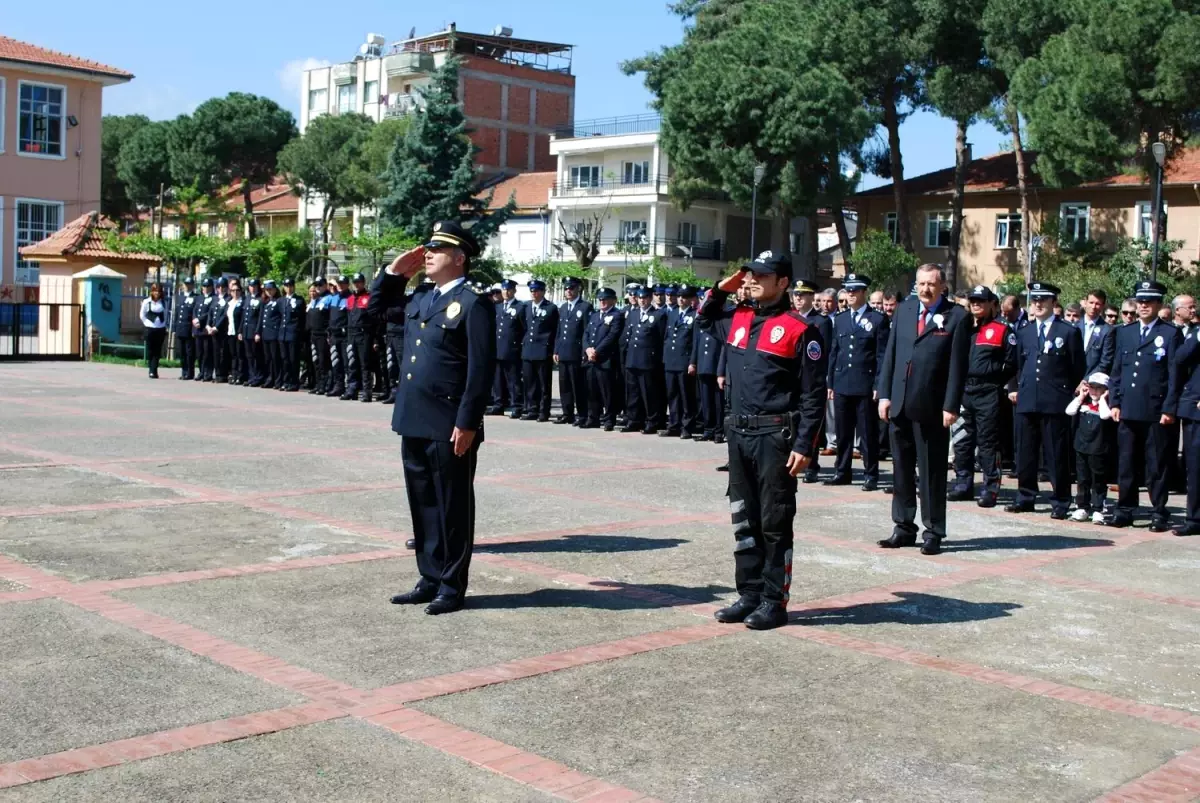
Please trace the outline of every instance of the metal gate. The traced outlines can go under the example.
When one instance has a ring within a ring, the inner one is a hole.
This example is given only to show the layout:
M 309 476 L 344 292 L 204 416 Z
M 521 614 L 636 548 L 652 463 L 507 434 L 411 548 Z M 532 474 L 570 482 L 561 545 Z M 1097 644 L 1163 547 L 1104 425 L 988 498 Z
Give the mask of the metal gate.
M 27 360 L 80 360 L 84 358 L 85 332 L 83 305 L 59 303 L 19 303 L 15 304 L 0 304 L 0 361 Z

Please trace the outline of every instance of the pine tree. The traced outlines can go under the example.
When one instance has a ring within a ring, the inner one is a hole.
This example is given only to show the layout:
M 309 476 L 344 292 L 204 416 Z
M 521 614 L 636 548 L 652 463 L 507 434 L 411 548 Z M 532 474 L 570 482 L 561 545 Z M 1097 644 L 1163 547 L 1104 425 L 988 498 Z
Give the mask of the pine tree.
M 378 204 L 383 225 L 401 228 L 416 236 L 427 236 L 436 221 L 453 219 L 473 222 L 472 232 L 481 245 L 510 217 L 515 209 L 515 197 L 503 208 L 489 215 L 492 194 L 479 198 L 479 180 L 474 160 L 479 149 L 471 142 L 465 116 L 456 98 L 459 70 L 459 60 L 451 58 L 434 74 L 428 87 L 420 90 L 425 106 L 412 114 L 411 123 L 404 137 L 397 142 L 382 178 L 386 193 Z

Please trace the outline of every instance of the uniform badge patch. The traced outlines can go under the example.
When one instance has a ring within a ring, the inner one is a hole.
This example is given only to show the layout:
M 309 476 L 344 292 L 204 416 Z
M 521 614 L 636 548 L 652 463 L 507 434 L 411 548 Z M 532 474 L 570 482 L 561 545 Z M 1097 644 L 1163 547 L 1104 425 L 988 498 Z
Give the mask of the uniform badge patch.
M 984 333 L 985 337 L 989 341 L 993 339 L 994 335 L 994 330 L 990 329 L 986 329 Z
M 785 336 L 785 329 L 781 326 L 775 326 L 771 331 L 769 337 L 771 343 L 777 343 Z
M 576 313 L 577 318 L 580 319 L 583 317 L 583 311 L 581 310 L 577 310 Z
M 733 345 L 737 348 L 741 343 L 741 341 L 746 337 L 746 331 L 745 327 L 739 327 L 734 334 Z
M 508 311 L 508 315 L 511 317 L 516 317 L 517 313 L 517 309 L 514 307 L 510 307 Z
M 1155 337 L 1154 344 L 1157 347 L 1162 347 L 1164 344 L 1164 339 L 1161 335 Z
M 1056 337 L 1054 343 L 1055 341 L 1055 347 L 1060 349 L 1064 346 L 1064 341 L 1062 337 Z
M 868 320 L 864 320 L 861 325 L 865 332 L 871 332 L 873 328 L 873 324 Z
M 1007 340 L 1010 346 L 1016 346 L 1017 342 L 1016 334 L 1012 333 L 1009 333 Z
M 446 319 L 454 319 L 461 313 L 461 306 L 459 302 L 455 301 L 448 306 L 446 310 Z
M 809 342 L 806 348 L 806 356 L 811 360 L 815 361 L 820 359 L 822 355 L 822 350 L 821 345 L 818 341 L 814 340 Z
M 608 325 L 612 323 L 614 319 L 614 315 L 608 315 L 603 318 L 604 324 Z

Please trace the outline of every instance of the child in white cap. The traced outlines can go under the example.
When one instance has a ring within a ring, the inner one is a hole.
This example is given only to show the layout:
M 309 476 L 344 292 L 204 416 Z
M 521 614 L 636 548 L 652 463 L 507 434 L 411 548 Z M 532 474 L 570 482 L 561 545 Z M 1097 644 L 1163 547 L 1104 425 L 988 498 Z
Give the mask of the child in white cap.
M 1104 524 L 1104 510 L 1107 493 L 1106 468 L 1112 440 L 1111 411 L 1108 405 L 1109 375 L 1096 371 L 1088 377 L 1086 385 L 1068 407 L 1065 413 L 1078 417 L 1075 439 L 1077 478 L 1076 510 L 1069 516 L 1074 522 L 1085 522 L 1090 517 L 1094 524 Z

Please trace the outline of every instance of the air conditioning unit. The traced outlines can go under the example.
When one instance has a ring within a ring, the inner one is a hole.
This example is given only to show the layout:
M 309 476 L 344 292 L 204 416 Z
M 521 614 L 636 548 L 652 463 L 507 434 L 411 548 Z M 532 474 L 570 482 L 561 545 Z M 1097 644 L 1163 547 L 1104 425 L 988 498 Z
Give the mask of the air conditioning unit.
M 513 34 L 513 29 L 510 27 L 499 25 L 491 30 L 491 35 L 499 37 L 511 37 Z

